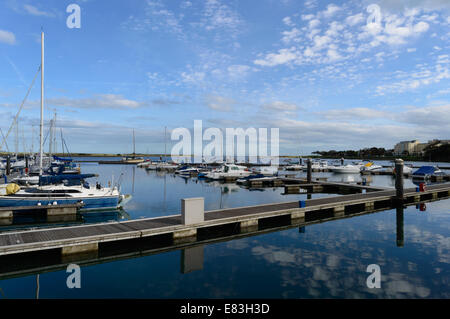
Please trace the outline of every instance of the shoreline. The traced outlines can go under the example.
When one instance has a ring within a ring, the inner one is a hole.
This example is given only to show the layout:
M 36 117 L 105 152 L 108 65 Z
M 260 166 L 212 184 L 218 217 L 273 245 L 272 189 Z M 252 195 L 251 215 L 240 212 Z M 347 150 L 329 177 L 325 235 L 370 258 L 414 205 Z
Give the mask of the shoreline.
M 125 157 L 165 157 L 166 155 L 162 154 L 119 154 L 97 153 L 73 153 L 69 154 L 56 153 L 52 154 L 59 157 L 104 157 L 114 158 Z M 391 161 L 400 158 L 405 161 L 426 162 L 437 162 L 450 163 L 450 159 L 446 160 L 433 160 L 412 156 L 385 156 L 381 157 L 361 157 L 343 158 L 349 160 L 363 160 L 367 161 L 376 160 L 380 160 Z M 316 155 L 280 155 L 279 158 L 289 158 L 293 159 L 297 158 L 308 159 L 308 158 L 315 159 L 331 159 L 340 160 L 342 157 L 324 157 Z M 12 154 L 14 153 L 0 152 L 0 156 L 14 155 Z M 24 153 L 19 152 L 18 155 L 20 157 L 24 157 Z M 172 155 L 167 155 L 169 157 Z

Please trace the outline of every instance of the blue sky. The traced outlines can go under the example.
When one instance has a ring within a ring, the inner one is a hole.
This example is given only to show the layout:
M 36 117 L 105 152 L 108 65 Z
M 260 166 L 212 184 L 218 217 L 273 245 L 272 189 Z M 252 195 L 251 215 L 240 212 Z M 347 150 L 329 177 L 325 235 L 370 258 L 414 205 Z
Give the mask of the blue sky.
M 40 29 L 45 31 L 45 72 L 46 120 L 50 119 L 56 109 L 58 123 L 72 152 L 94 152 L 117 153 L 131 152 L 132 130 L 136 131 L 136 151 L 157 153 L 164 151 L 164 128 L 192 127 L 195 119 L 203 120 L 203 127 L 280 128 L 280 154 L 308 154 L 314 150 L 355 149 L 373 146 L 391 148 L 400 140 L 450 139 L 450 75 L 449 71 L 450 25 L 450 2 L 446 0 L 297 1 L 293 0 L 203 0 L 61 1 L 31 1 L 5 0 L 0 5 L 0 125 L 5 135 L 40 63 Z M 38 79 L 20 116 L 19 150 L 37 148 L 38 136 L 40 85 Z M 68 29 L 66 7 L 73 2 L 81 7 L 81 29 Z M 14 130 L 8 138 L 8 147 L 14 151 Z M 373 3 L 380 8 L 379 14 L 374 8 Z

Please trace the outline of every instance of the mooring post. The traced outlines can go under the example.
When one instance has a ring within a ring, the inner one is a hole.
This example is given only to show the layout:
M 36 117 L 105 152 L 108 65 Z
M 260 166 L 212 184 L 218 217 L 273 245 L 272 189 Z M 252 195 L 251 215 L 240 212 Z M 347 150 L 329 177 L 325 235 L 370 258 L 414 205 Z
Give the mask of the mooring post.
M 28 161 L 28 157 L 26 155 L 25 158 L 25 168 L 27 169 L 27 173 L 28 173 L 29 165 Z
M 308 159 L 307 162 L 307 183 L 311 183 L 312 179 L 312 163 L 311 159 Z
M 396 241 L 397 247 L 403 247 L 404 245 L 404 219 L 403 215 L 404 213 L 404 209 L 402 205 L 398 205 L 396 209 L 396 230 L 397 228 L 396 235 Z
M 395 182 L 396 194 L 396 198 L 398 201 L 402 201 L 404 196 L 404 183 L 403 178 L 404 178 L 403 174 L 403 170 L 404 162 L 402 159 L 396 159 L 395 162 L 395 168 L 396 178 Z
M 10 155 L 7 156 L 6 169 L 6 175 L 9 176 L 10 174 L 11 163 L 10 162 Z

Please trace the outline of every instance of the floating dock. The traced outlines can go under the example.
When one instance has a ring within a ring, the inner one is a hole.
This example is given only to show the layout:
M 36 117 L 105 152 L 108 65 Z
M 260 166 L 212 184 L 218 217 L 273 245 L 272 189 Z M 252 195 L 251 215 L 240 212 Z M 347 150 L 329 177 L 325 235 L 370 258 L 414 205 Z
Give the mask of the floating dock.
M 161 235 L 169 235 L 175 243 L 191 242 L 196 240 L 198 232 L 226 225 L 233 225 L 239 228 L 241 233 L 253 230 L 266 221 L 275 218 L 286 218 L 290 221 L 321 217 L 321 218 L 342 217 L 356 209 L 371 210 L 391 207 L 398 199 L 396 190 L 381 190 L 364 193 L 307 200 L 217 210 L 204 212 L 204 205 L 203 198 L 182 199 L 182 215 L 176 215 L 120 222 L 56 228 L 6 232 L 0 234 L 0 256 L 58 249 L 65 256 L 99 250 L 99 245 L 133 239 L 141 239 Z M 450 197 L 450 183 L 427 186 L 427 191 L 417 192 L 417 188 L 404 189 L 402 203 L 414 203 L 426 200 L 442 199 Z
M 65 204 L 45 205 L 23 206 L 0 207 L 0 220 L 12 218 L 14 214 L 27 213 L 44 213 L 48 216 L 73 215 L 77 213 L 79 209 L 85 205 L 82 203 L 77 203 L 75 204 Z

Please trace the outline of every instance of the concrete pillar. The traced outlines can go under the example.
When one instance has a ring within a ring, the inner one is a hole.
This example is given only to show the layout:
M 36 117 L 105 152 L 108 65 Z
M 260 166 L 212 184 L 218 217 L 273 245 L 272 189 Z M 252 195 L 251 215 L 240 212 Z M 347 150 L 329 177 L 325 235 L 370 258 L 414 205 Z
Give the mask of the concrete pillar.
M 204 255 L 204 245 L 182 249 L 181 254 L 181 273 L 186 274 L 194 271 L 203 269 Z
M 404 219 L 403 215 L 404 211 L 403 206 L 399 205 L 396 209 L 396 241 L 397 247 L 403 247 L 404 245 Z
M 311 159 L 308 159 L 307 162 L 307 183 L 311 183 L 312 181 L 312 163 Z
M 9 210 L 5 211 L 0 211 L 0 218 L 12 218 L 13 216 L 13 212 Z
M 12 225 L 13 223 L 13 217 L 8 217 L 10 218 L 0 218 L 0 226 L 5 226 Z
M 197 233 L 197 229 L 195 228 L 191 228 L 193 229 L 189 229 L 177 231 L 176 230 L 173 234 L 173 238 L 176 239 L 184 238 L 189 237 L 195 237 Z
M 334 217 L 340 217 L 345 215 L 345 206 L 338 206 L 333 208 L 333 213 Z
M 87 244 L 81 244 L 72 246 L 68 246 L 62 247 L 62 255 L 67 255 L 84 253 L 92 251 L 97 251 L 98 249 L 98 243 L 91 243 Z
M 47 209 L 47 216 L 51 216 L 70 215 L 76 215 L 77 211 L 77 207 L 65 207 L 61 208 L 56 205 L 54 206 L 48 206 Z
M 305 210 L 303 209 L 291 213 L 291 225 L 295 225 L 297 224 L 304 223 L 305 219 Z
M 373 210 L 374 208 L 374 202 L 366 202 L 365 205 L 365 210 L 368 211 Z
M 240 232 L 242 233 L 246 233 L 259 230 L 258 229 L 258 219 L 251 219 L 247 220 L 240 222 Z
M 200 223 L 204 221 L 204 198 L 200 197 L 201 198 L 189 198 L 181 200 L 182 211 L 181 216 L 182 214 L 182 224 L 187 225 L 195 224 Z
M 399 201 L 403 201 L 404 194 L 403 167 L 404 163 L 402 159 L 396 159 L 395 162 L 395 166 L 396 178 L 395 182 L 396 194 L 396 199 Z

